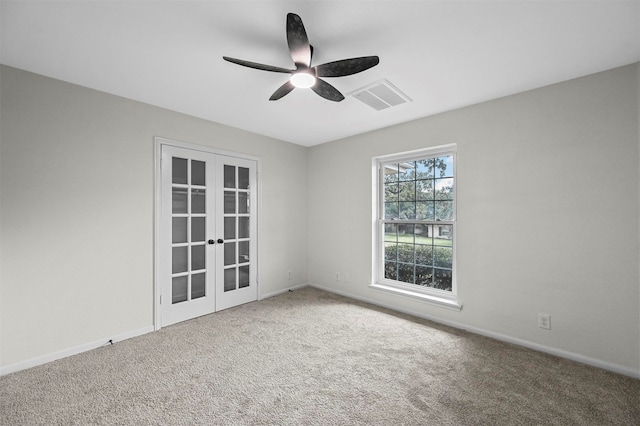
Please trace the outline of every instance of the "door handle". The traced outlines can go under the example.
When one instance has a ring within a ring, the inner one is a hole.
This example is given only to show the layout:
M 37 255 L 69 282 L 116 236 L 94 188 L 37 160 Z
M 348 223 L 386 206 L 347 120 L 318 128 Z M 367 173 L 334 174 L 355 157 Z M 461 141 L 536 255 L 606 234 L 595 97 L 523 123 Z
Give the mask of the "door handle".
M 223 239 L 219 239 L 218 238 L 217 243 L 221 244 L 225 242 L 224 241 Z

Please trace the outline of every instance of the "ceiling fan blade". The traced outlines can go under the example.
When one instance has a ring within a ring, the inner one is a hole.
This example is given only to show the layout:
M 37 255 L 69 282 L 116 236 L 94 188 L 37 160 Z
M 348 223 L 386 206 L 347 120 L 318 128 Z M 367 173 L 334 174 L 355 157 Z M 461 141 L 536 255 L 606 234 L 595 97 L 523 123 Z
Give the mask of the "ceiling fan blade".
M 249 61 L 234 58 L 223 56 L 223 59 L 230 62 L 247 67 L 256 69 L 261 70 L 274 72 L 285 73 L 291 73 L 295 70 L 289 70 L 284 68 L 267 65 Z
M 287 13 L 287 40 L 292 59 L 298 68 L 301 67 L 309 67 L 311 62 L 311 50 L 306 32 L 301 18 L 297 14 L 291 13 Z
M 283 97 L 292 91 L 295 87 L 289 80 L 288 81 L 278 88 L 272 95 L 269 99 L 270 101 L 274 101 L 279 99 Z
M 325 81 L 318 78 L 315 85 L 310 88 L 315 92 L 315 93 L 324 98 L 335 102 L 339 102 L 343 100 L 344 96 L 334 87 Z
M 318 77 L 338 77 L 352 75 L 366 70 L 375 66 L 379 63 L 379 56 L 368 56 L 366 57 L 362 57 L 346 59 L 322 64 L 315 67 Z

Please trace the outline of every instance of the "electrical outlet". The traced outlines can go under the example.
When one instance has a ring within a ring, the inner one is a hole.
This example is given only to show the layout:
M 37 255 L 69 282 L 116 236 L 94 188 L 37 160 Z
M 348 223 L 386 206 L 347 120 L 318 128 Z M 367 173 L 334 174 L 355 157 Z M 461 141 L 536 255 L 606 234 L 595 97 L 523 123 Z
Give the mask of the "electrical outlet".
M 538 324 L 539 328 L 541 328 L 549 330 L 551 329 L 550 318 L 550 314 L 540 313 L 538 315 Z
M 289 280 L 292 279 L 292 271 L 288 271 L 288 272 L 287 276 Z
M 336 281 L 340 281 L 340 274 L 341 273 L 337 272 L 335 274 L 335 279 Z

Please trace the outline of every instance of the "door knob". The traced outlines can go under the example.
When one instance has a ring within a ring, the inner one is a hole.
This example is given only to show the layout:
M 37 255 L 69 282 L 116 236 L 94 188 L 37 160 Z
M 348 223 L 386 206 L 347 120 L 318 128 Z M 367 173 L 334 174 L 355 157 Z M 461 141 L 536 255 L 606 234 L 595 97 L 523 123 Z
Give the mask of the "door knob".
M 208 244 L 212 245 L 216 243 L 215 242 L 213 239 L 209 239 L 208 242 Z
M 225 242 L 224 241 L 223 239 L 219 239 L 218 238 L 217 243 L 221 244 Z

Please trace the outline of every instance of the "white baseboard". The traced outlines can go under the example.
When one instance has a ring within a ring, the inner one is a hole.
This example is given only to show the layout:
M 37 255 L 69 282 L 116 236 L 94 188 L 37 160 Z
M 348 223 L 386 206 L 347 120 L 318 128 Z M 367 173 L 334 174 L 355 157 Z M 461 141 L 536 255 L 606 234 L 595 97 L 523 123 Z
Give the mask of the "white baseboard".
M 581 363 L 635 378 L 640 378 L 640 369 L 635 369 L 589 357 L 579 354 L 555 348 L 542 345 L 525 340 L 467 325 L 434 317 L 418 312 L 407 309 L 400 308 L 391 304 L 381 303 L 377 301 L 363 297 L 353 295 L 347 292 L 337 290 L 310 282 L 308 286 L 350 298 L 382 307 L 393 310 L 452 327 L 524 347 Z
M 268 293 L 266 294 L 260 295 L 258 300 L 262 300 L 268 298 L 280 295 L 285 293 L 289 291 L 292 291 L 300 289 L 309 286 L 309 283 L 305 283 L 297 285 L 273 292 Z
M 153 326 L 149 326 L 143 328 L 125 333 L 115 336 L 106 337 L 102 339 L 87 343 L 71 348 L 34 358 L 6 366 L 0 368 L 0 376 L 2 376 L 44 364 L 60 359 L 88 351 L 113 343 L 115 343 L 155 331 Z
M 0 368 L 0 376 L 2 376 L 44 364 L 57 360 L 101 347 L 111 343 L 115 343 L 155 331 L 154 326 L 149 326 L 144 328 L 115 336 L 105 338 L 60 351 L 1 367 Z M 307 287 L 309 283 L 304 283 L 273 292 L 265 294 L 259 296 L 259 300 L 264 299 L 302 288 Z
M 640 378 L 640 370 L 588 357 L 574 353 L 501 334 L 451 321 L 444 320 L 417 312 L 392 305 L 378 302 L 368 298 L 358 296 L 313 283 L 304 283 L 274 292 L 260 295 L 259 300 L 272 297 L 309 286 L 346 297 L 397 311 L 470 332 L 528 348 L 603 369 L 635 378 Z M 91 350 L 113 343 L 118 342 L 155 331 L 153 326 L 149 326 L 108 338 L 104 338 L 99 340 L 64 350 L 6 366 L 0 368 L 0 376 L 6 375 Z

